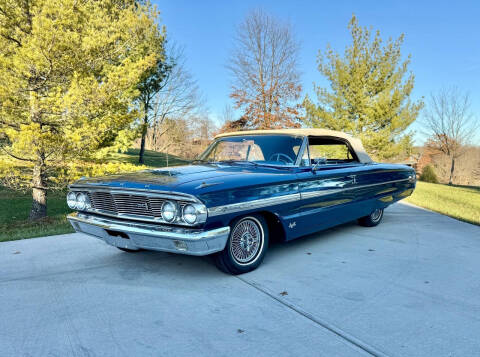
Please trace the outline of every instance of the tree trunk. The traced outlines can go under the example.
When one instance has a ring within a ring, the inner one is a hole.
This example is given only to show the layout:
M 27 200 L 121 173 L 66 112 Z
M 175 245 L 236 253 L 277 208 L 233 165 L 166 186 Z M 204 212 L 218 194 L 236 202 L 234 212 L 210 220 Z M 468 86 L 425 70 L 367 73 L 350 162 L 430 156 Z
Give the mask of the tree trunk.
M 47 189 L 45 181 L 45 168 L 43 162 L 36 162 L 33 170 L 32 185 L 32 197 L 33 199 L 32 206 L 29 217 L 30 221 L 37 220 L 43 218 L 47 216 L 47 204 L 46 200 L 47 196 Z
M 139 162 L 140 164 L 144 164 L 144 158 L 145 146 L 146 138 L 148 127 L 148 118 L 146 114 L 145 114 L 143 127 L 142 130 L 141 145 L 139 155 Z
M 452 158 L 450 174 L 449 183 L 449 185 L 452 185 L 453 184 L 452 180 L 453 182 L 453 178 L 455 163 L 455 158 Z

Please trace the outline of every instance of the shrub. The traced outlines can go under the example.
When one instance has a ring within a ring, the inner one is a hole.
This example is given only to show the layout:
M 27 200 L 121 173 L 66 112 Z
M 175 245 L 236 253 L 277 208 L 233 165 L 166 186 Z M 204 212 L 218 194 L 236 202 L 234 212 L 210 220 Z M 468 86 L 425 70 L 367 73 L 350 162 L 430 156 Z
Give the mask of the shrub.
M 427 165 L 423 168 L 422 173 L 419 178 L 422 181 L 432 183 L 438 183 L 438 179 L 434 169 L 433 166 L 429 165 Z
M 68 185 L 81 177 L 91 177 L 130 172 L 146 169 L 148 166 L 134 164 L 126 162 L 106 162 L 101 160 L 95 161 L 86 161 L 80 160 L 72 160 L 51 164 L 48 170 L 46 179 L 49 190 L 64 190 Z M 8 187 L 15 190 L 26 191 L 30 189 L 29 171 L 33 164 L 29 162 L 20 162 L 5 156 L 0 155 L 0 186 Z

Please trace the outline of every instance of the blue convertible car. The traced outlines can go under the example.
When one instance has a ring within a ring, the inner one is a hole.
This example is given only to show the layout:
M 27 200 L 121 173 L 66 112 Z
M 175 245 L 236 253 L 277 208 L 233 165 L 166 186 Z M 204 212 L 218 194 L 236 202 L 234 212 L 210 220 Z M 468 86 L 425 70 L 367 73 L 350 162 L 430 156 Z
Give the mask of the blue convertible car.
M 81 179 L 71 185 L 67 198 L 69 207 L 77 211 L 68 217 L 75 230 L 94 236 L 124 251 L 130 252 L 146 249 L 196 255 L 214 254 L 217 266 L 226 273 L 239 274 L 253 270 L 260 265 L 268 248 L 269 238 L 287 241 L 349 221 L 358 220 L 361 225 L 370 227 L 379 224 L 386 206 L 410 195 L 414 191 L 416 179 L 414 170 L 408 166 L 376 163 L 370 159 L 359 140 L 340 132 L 318 129 L 284 129 L 235 132 L 219 135 L 200 157 L 189 165 L 155 169 L 106 177 Z

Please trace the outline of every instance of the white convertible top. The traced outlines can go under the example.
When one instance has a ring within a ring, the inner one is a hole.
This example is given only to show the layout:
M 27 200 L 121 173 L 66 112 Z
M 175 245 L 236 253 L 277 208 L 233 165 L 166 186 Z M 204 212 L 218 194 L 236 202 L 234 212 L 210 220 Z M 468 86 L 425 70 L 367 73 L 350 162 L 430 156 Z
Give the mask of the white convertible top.
M 278 134 L 298 136 L 317 137 L 329 137 L 342 139 L 348 142 L 350 146 L 355 152 L 358 159 L 361 163 L 369 163 L 373 162 L 365 150 L 362 143 L 359 139 L 355 138 L 348 134 L 342 132 L 325 129 L 309 128 L 296 128 L 292 129 L 279 129 L 257 130 L 238 131 L 219 134 L 214 138 L 245 135 L 259 135 Z

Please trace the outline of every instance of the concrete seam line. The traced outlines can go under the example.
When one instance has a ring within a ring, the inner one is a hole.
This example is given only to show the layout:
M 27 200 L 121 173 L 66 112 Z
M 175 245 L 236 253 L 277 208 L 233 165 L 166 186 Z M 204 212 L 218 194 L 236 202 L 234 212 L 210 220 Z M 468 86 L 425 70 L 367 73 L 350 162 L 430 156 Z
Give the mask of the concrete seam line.
M 56 272 L 52 272 L 35 275 L 31 275 L 27 276 L 13 278 L 2 280 L 0 278 L 0 284 L 30 279 L 34 279 L 47 277 L 61 275 L 71 273 L 75 273 L 83 271 L 88 271 L 96 269 L 101 268 L 112 266 L 119 266 L 116 262 L 114 263 L 102 264 L 95 266 L 84 268 L 74 269 Z
M 389 357 L 384 353 L 344 331 L 328 322 L 322 320 L 305 311 L 291 303 L 285 300 L 280 298 L 271 292 L 267 289 L 245 279 L 239 276 L 234 276 L 238 279 L 259 291 L 280 303 L 281 304 L 295 312 L 310 320 L 316 324 L 333 333 L 349 343 L 371 355 L 377 357 Z

